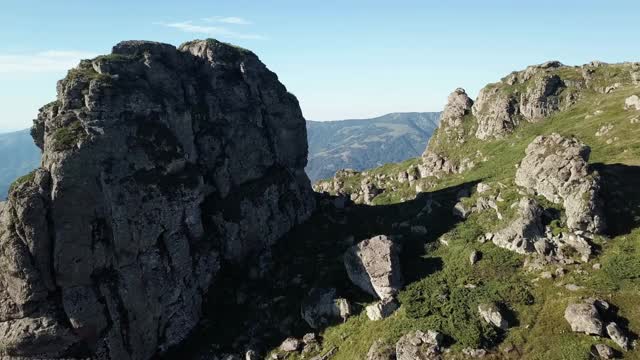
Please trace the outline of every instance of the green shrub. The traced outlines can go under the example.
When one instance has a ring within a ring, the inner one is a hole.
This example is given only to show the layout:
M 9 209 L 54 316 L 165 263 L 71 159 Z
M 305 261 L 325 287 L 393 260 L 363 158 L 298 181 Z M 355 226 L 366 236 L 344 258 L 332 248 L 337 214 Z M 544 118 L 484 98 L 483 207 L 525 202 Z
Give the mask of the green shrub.
M 9 193 L 10 193 L 19 186 L 27 182 L 33 181 L 35 177 L 36 170 L 34 170 L 29 173 L 23 176 L 22 176 L 17 179 L 12 183 L 11 184 L 9 188 Z

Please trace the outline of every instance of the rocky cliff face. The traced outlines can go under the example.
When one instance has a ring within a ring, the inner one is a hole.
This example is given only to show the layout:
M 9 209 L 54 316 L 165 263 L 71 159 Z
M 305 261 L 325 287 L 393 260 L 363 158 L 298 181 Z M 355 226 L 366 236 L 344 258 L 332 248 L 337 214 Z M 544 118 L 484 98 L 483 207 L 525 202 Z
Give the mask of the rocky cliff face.
M 133 41 L 115 45 L 112 54 L 83 62 L 58 84 L 58 100 L 42 109 L 32 131 L 36 143 L 43 151 L 41 168 L 21 181 L 10 194 L 8 202 L 0 206 L 0 329 L 4 354 L 36 357 L 91 356 L 107 359 L 145 359 L 183 340 L 199 319 L 204 296 L 215 287 L 215 274 L 225 261 L 241 263 L 262 252 L 296 224 L 305 220 L 315 207 L 312 192 L 305 170 L 307 151 L 305 123 L 297 101 L 252 52 L 212 40 L 188 42 L 178 48 L 160 43 Z
M 521 119 L 531 122 L 539 121 L 554 112 L 575 102 L 575 94 L 569 91 L 563 92 L 567 86 L 561 76 L 552 72 L 564 67 L 560 62 L 552 61 L 543 64 L 531 66 L 520 72 L 515 72 L 506 77 L 501 83 L 488 85 L 480 91 L 478 98 L 473 108 L 473 112 L 478 121 L 478 127 L 475 136 L 480 139 L 485 139 L 493 137 L 501 137 L 513 131 Z M 583 80 L 574 84 L 582 87 Z

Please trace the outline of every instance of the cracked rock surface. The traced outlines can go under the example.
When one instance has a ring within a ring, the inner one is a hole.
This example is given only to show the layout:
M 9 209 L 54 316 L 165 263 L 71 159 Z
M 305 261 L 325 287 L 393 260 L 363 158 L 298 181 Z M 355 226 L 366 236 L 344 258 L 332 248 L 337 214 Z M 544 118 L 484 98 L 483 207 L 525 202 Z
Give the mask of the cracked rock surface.
M 569 229 L 574 231 L 578 230 L 593 233 L 601 233 L 604 229 L 604 220 L 602 216 L 601 201 L 599 197 L 600 185 L 600 178 L 597 174 L 590 171 L 588 164 L 590 148 L 575 138 L 567 138 L 555 133 L 547 136 L 539 136 L 526 148 L 526 154 L 517 171 L 515 180 L 516 184 L 536 193 L 555 203 L 563 204 L 566 214 Z
M 264 251 L 293 226 L 307 219 L 314 207 L 313 193 L 304 170 L 307 155 L 306 128 L 297 100 L 252 52 L 213 40 L 187 42 L 178 48 L 171 45 L 140 41 L 123 42 L 113 47 L 113 54 L 83 61 L 58 84 L 58 100 L 42 108 L 31 133 L 43 153 L 41 167 L 15 188 L 0 209 L 0 323 L 2 355 L 40 357 L 94 357 L 104 359 L 147 359 L 184 339 L 200 318 L 202 304 L 220 267 L 226 262 L 241 263 Z

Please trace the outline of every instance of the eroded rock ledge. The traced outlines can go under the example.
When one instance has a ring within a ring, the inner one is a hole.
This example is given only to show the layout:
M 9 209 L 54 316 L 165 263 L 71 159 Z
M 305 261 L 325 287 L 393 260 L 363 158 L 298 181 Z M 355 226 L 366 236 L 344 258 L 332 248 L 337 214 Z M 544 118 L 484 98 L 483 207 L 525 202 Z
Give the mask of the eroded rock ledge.
M 93 356 L 105 359 L 145 359 L 183 340 L 200 318 L 202 299 L 209 292 L 218 269 L 226 261 L 240 263 L 265 250 L 294 225 L 308 218 L 314 207 L 313 193 L 304 170 L 307 156 L 306 127 L 297 101 L 252 52 L 213 40 L 187 42 L 180 47 L 144 41 L 130 41 L 117 44 L 110 55 L 84 61 L 58 84 L 58 100 L 42 109 L 32 131 L 36 143 L 43 151 L 41 168 L 17 185 L 1 209 L 0 238 L 0 328 L 4 355 L 47 357 Z

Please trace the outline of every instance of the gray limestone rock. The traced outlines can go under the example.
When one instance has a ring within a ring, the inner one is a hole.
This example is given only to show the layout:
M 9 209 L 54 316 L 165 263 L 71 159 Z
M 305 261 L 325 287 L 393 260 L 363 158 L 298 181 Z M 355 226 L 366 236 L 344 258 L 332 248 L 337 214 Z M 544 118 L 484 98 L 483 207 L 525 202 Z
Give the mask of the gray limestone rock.
M 629 339 L 622 329 L 614 322 L 610 322 L 606 327 L 606 331 L 608 336 L 619 346 L 624 350 L 629 350 Z
M 373 321 L 376 321 L 384 319 L 390 316 L 398 309 L 399 305 L 397 301 L 393 298 L 386 298 L 366 307 L 365 310 L 368 318 Z
M 379 339 L 379 340 L 374 341 L 369 350 L 367 354 L 366 360 L 396 360 L 395 348 L 393 346 L 386 344 L 383 340 Z
M 480 304 L 478 307 L 478 311 L 482 319 L 488 323 L 494 326 L 503 330 L 507 330 L 509 328 L 509 324 L 500 310 L 495 304 Z
M 640 97 L 636 95 L 633 95 L 625 99 L 625 103 L 624 108 L 627 110 L 636 110 L 640 111 Z
M 542 209 L 534 199 L 522 198 L 518 204 L 518 217 L 505 228 L 495 233 L 491 241 L 498 246 L 522 254 L 535 252 L 536 248 L 535 244 L 544 236 L 544 230 L 541 219 L 542 213 Z
M 307 154 L 305 121 L 296 99 L 252 52 L 213 40 L 187 42 L 177 49 L 171 45 L 141 41 L 122 42 L 113 48 L 113 54 L 83 61 L 58 84 L 58 100 L 42 108 L 32 130 L 35 142 L 43 151 L 41 168 L 11 193 L 0 218 L 0 325 L 3 329 L 2 355 L 50 357 L 94 357 L 109 359 L 145 359 L 183 340 L 200 319 L 201 305 L 224 258 L 231 262 L 243 262 L 264 251 L 293 226 L 307 219 L 314 207 L 313 193 L 304 170 Z
M 516 173 L 516 184 L 536 193 L 555 203 L 563 204 L 567 218 L 567 226 L 573 231 L 579 230 L 594 233 L 601 233 L 605 226 L 602 214 L 602 205 L 599 197 L 600 181 L 598 174 L 590 172 L 588 162 L 590 148 L 573 138 L 567 138 L 554 133 L 548 136 L 539 136 L 526 148 L 526 155 L 520 164 Z
M 385 299 L 394 296 L 403 285 L 402 273 L 401 272 L 398 246 L 384 235 L 380 235 L 369 239 L 364 240 L 348 249 L 344 255 L 344 262 L 347 273 L 352 282 L 364 291 L 381 299 Z
M 571 327 L 572 331 L 577 332 L 581 332 L 592 335 L 603 335 L 604 329 L 600 315 L 596 306 L 593 302 L 585 301 L 586 302 L 576 303 L 568 305 L 564 313 L 564 317 Z
M 442 358 L 440 348 L 443 337 L 440 333 L 430 330 L 425 333 L 419 330 L 409 333 L 401 337 L 396 344 L 396 356 L 397 360 L 437 360 Z
M 341 320 L 344 321 L 351 313 L 349 302 L 345 299 L 336 297 L 336 289 L 312 288 L 302 304 L 301 313 L 303 318 L 309 326 L 315 329 L 321 328 Z
M 592 347 L 592 354 L 596 355 L 597 356 L 601 359 L 614 359 L 615 357 L 615 353 L 613 349 L 607 345 L 603 344 L 597 344 Z

